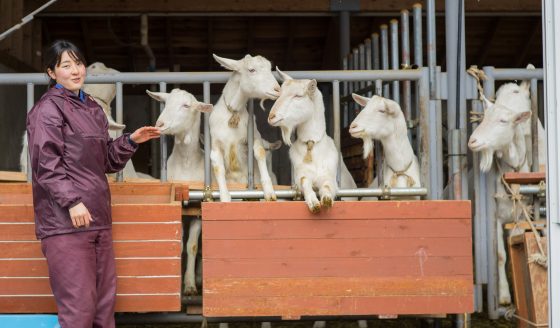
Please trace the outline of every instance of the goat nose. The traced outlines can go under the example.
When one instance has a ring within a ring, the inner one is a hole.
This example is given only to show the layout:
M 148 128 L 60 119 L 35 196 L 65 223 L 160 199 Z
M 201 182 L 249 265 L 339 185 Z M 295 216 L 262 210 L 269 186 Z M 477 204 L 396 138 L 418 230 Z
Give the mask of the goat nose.
M 278 92 L 278 94 L 281 90 L 280 85 L 279 87 L 278 85 L 274 87 L 274 91 Z
M 470 138 L 468 144 L 469 146 L 475 144 L 477 141 L 477 139 L 475 138 Z
M 356 123 L 352 123 L 350 126 L 350 129 L 353 129 L 357 127 L 357 124 Z
M 163 127 L 164 123 L 161 121 L 157 121 L 155 127 L 156 127 L 160 128 Z
M 272 120 L 277 116 L 273 113 L 271 113 L 269 116 L 268 120 Z

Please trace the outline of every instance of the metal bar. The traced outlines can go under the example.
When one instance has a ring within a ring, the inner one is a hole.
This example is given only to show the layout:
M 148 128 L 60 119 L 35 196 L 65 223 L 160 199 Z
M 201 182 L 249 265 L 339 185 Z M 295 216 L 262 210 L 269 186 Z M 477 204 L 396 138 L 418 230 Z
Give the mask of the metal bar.
M 410 48 L 409 25 L 409 21 L 410 19 L 408 10 L 405 9 L 401 11 L 401 63 L 406 67 L 410 67 Z M 409 127 L 412 121 L 411 104 L 411 81 L 403 81 L 403 100 L 401 104 L 407 125 Z M 408 137 L 410 142 L 412 142 L 412 131 L 408 127 Z
M 391 58 L 391 70 L 399 70 L 399 44 L 398 31 L 399 25 L 398 20 L 392 19 L 390 22 L 390 36 Z M 392 99 L 398 103 L 400 103 L 400 98 L 399 81 L 392 81 Z
M 249 115 L 247 131 L 248 160 L 247 164 L 248 170 L 248 190 L 254 190 L 254 152 L 253 148 L 254 140 L 254 103 L 252 99 L 250 99 L 248 105 L 248 111 Z
M 341 61 L 350 53 L 350 13 L 347 11 L 341 11 L 339 14 L 339 54 Z
M 426 12 L 427 18 L 427 48 L 428 64 L 430 75 L 430 99 L 436 99 L 437 82 L 436 77 L 436 65 L 437 67 L 436 59 L 437 55 L 436 50 L 436 21 L 435 0 L 427 0 L 427 8 Z
M 123 124 L 123 86 L 122 82 L 117 82 L 116 85 L 116 122 L 120 124 Z M 117 172 L 116 177 L 116 181 L 121 183 L 124 179 L 124 173 L 122 169 L 121 171 Z M 122 135 L 122 130 L 118 130 L 116 136 L 117 134 L 117 137 Z
M 12 33 L 16 31 L 22 27 L 24 25 L 33 20 L 34 16 L 35 15 L 49 6 L 58 0 L 51 0 L 46 3 L 21 19 L 21 22 L 13 26 L 1 34 L 0 35 L 0 41 L 1 41 L 7 37 Z
M 372 70 L 373 62 L 372 42 L 370 38 L 368 38 L 364 41 L 365 49 L 365 65 L 363 69 L 368 70 Z M 372 83 L 369 79 L 366 83 L 367 86 L 371 86 L 373 84 Z M 368 92 L 366 96 L 371 97 L 372 96 L 372 92 Z
M 531 137 L 532 141 L 531 143 L 532 147 L 531 152 L 532 161 L 531 166 L 531 170 L 534 172 L 538 172 L 540 163 L 539 164 L 538 151 L 538 129 L 539 125 L 538 108 L 538 88 L 536 79 L 532 79 L 530 83 L 530 87 L 531 109 L 532 113 L 531 122 Z M 540 219 L 540 200 L 535 197 L 533 205 L 533 212 L 534 220 Z
M 335 145 L 339 154 L 341 154 L 341 137 L 340 114 L 340 81 L 336 80 L 332 82 L 333 104 L 332 103 L 333 113 L 333 136 Z M 342 162 L 339 162 L 337 169 L 337 185 L 340 186 L 341 170 Z M 343 160 L 341 155 L 340 160 L 341 161 Z
M 27 83 L 27 114 L 31 110 L 34 105 L 34 84 L 32 83 Z M 31 182 L 32 180 L 32 175 L 31 162 L 29 148 L 28 146 L 28 151 L 26 155 L 27 157 L 27 168 L 26 166 L 27 174 L 27 182 Z
M 436 148 L 438 135 L 437 134 L 437 124 L 435 108 L 430 107 L 429 90 L 429 74 L 428 69 L 422 67 L 423 77 L 418 84 L 418 91 L 420 102 L 420 109 L 418 137 L 420 140 L 420 168 L 423 185 L 429 187 L 428 199 L 438 199 L 441 194 L 441 188 L 438 184 L 439 169 L 441 164 L 437 162 L 437 155 Z
M 347 106 L 348 110 L 347 110 L 345 119 L 349 125 L 352 120 L 353 120 L 352 115 L 353 110 L 356 105 L 354 102 L 348 102 L 344 104 Z M 350 71 L 354 71 L 355 69 L 353 57 L 353 53 L 350 53 L 347 58 L 348 58 L 348 67 Z M 346 82 L 348 85 L 348 93 L 344 96 L 351 96 L 355 89 L 354 87 L 354 83 L 352 82 Z
M 167 142 L 166 137 L 165 135 L 161 135 L 160 140 L 160 151 L 161 156 L 160 161 L 160 181 L 164 182 L 167 181 Z M 159 82 L 159 92 L 166 92 L 166 82 Z M 164 103 L 160 103 L 160 115 L 162 111 L 163 112 L 165 105 Z
M 375 70 L 379 70 L 381 66 L 380 57 L 380 45 L 379 34 L 374 32 L 371 36 L 372 48 L 372 54 L 373 60 L 372 65 L 373 63 L 372 69 Z M 382 94 L 382 81 L 380 80 L 375 80 L 375 90 L 374 94 L 381 96 Z
M 428 192 L 427 188 L 357 188 L 355 189 L 339 189 L 336 193 L 336 197 L 380 197 L 385 196 L 389 197 L 408 196 L 425 196 Z M 232 199 L 264 199 L 264 192 L 261 190 L 239 190 L 230 192 Z M 288 199 L 292 199 L 296 197 L 298 193 L 296 190 L 275 190 L 276 198 Z M 189 193 L 189 201 L 199 201 L 204 199 L 204 191 L 191 190 Z M 211 195 L 213 199 L 219 199 L 219 191 L 212 191 Z
M 353 60 L 353 64 L 354 70 L 359 71 L 360 69 L 360 60 L 359 49 L 354 47 L 353 52 L 353 57 L 352 55 Z M 353 103 L 351 114 L 349 121 L 351 121 L 356 117 L 359 106 L 355 103 Z M 359 91 L 360 89 L 360 83 L 361 82 L 357 81 L 353 83 L 353 90 L 356 94 L 358 89 Z
M 359 60 L 359 69 L 361 70 L 365 70 L 366 68 L 366 54 L 365 43 L 364 45 L 363 43 L 358 46 Z M 360 81 L 360 89 L 365 87 L 366 85 L 365 81 Z
M 389 52 L 388 29 L 388 25 L 384 24 L 380 26 L 381 46 L 381 70 L 389 70 Z M 390 98 L 390 89 L 387 83 L 383 87 L 383 97 Z
M 167 83 L 190 84 L 198 84 L 206 81 L 212 83 L 226 83 L 231 73 L 222 74 L 222 72 L 197 72 L 193 73 L 181 72 L 141 72 L 137 73 L 120 73 L 101 75 L 95 75 L 88 76 L 85 83 L 112 83 L 121 82 L 124 84 L 150 84 L 156 81 L 164 81 Z M 422 73 L 418 70 L 388 70 L 388 63 L 386 68 L 384 64 L 382 70 L 360 71 L 335 71 L 331 70 L 321 71 L 285 71 L 295 79 L 315 79 L 319 82 L 332 82 L 333 80 L 346 81 L 359 81 L 380 79 L 386 81 L 419 80 Z M 5 85 L 24 85 L 31 83 L 38 85 L 47 85 L 49 81 L 45 78 L 45 74 L 39 73 L 0 73 L 0 84 Z M 274 72 L 275 76 L 279 78 L 278 73 Z
M 210 158 L 211 150 L 211 138 L 210 134 L 209 121 L 210 113 L 204 113 L 204 149 L 204 169 L 205 167 L 204 176 L 204 182 L 206 190 L 211 188 L 211 162 Z M 211 103 L 210 91 L 210 82 L 206 81 L 203 84 L 203 97 L 205 103 Z
M 533 79 L 542 80 L 544 75 L 543 69 L 536 69 L 514 68 L 494 68 L 494 80 L 513 80 L 517 79 L 522 80 L 529 80 Z
M 497 224 L 499 224 L 496 217 L 496 205 L 494 197 L 487 196 L 496 194 L 496 174 L 495 169 L 493 166 L 490 171 L 485 174 L 486 178 L 486 194 L 481 195 L 481 197 L 487 197 L 486 209 L 486 220 L 487 226 L 486 230 L 487 236 L 487 263 L 488 273 L 487 296 L 487 309 L 489 318 L 494 320 L 499 318 L 498 289 L 497 247 Z M 490 99 L 494 99 L 495 90 L 494 67 L 484 67 L 483 70 L 487 78 L 483 83 L 483 87 L 485 96 Z M 481 171 L 480 175 L 485 175 Z
M 417 3 L 413 5 L 413 36 L 414 42 L 413 40 L 414 48 L 414 64 L 419 67 L 423 66 L 423 60 L 422 23 L 422 3 Z
M 519 193 L 524 194 L 533 194 L 531 195 L 542 193 L 544 194 L 546 192 L 543 192 L 543 191 L 539 185 L 520 185 Z

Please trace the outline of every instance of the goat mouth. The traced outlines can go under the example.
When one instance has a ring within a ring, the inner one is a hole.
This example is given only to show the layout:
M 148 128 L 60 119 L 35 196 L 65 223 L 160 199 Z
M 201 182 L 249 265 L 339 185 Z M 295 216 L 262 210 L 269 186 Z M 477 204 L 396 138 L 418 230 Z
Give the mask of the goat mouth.
M 361 138 L 364 134 L 364 129 L 350 129 L 349 132 L 351 136 L 357 138 Z
M 476 144 L 469 144 L 468 146 L 471 151 L 475 152 L 479 152 L 485 149 L 486 148 L 484 143 L 478 143 Z
M 273 126 L 277 126 L 280 122 L 284 120 L 283 118 L 279 118 L 281 119 L 276 119 L 272 121 L 269 120 L 269 124 Z
M 276 93 L 265 92 L 265 95 L 269 98 L 267 99 L 275 100 L 280 96 L 278 95 L 280 94 Z

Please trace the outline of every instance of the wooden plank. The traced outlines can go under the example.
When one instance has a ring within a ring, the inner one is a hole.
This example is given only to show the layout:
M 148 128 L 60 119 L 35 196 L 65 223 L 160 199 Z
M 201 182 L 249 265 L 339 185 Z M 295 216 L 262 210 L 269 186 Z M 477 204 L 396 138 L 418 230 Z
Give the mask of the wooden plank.
M 240 316 L 278 316 L 296 318 L 305 315 L 338 315 L 342 313 L 350 315 L 397 314 L 455 313 L 473 312 L 473 306 L 472 295 L 458 296 L 426 296 L 384 297 L 242 297 L 224 297 L 217 295 L 204 295 L 204 302 L 203 315 L 207 317 Z
M 398 220 L 419 218 L 424 219 L 466 219 L 471 218 L 471 201 L 408 201 L 360 202 L 356 201 L 336 202 L 330 210 L 321 212 L 315 215 L 309 212 L 306 204 L 302 201 L 295 202 L 234 202 L 230 203 L 212 202 L 206 202 L 202 204 L 203 220 L 260 220 L 264 218 L 271 220 L 289 220 L 300 219 L 323 220 L 327 219 L 350 220 L 369 220 L 392 219 Z
M 181 286 L 181 276 L 174 277 L 117 277 L 117 294 L 128 294 L 179 293 Z M 37 295 L 52 294 L 48 277 L 37 278 L 0 278 L 0 295 Z
M 504 174 L 504 178 L 508 183 L 519 184 L 537 184 L 541 182 L 546 180 L 546 172 L 509 172 Z
M 528 222 L 524 221 L 519 221 L 521 222 L 513 222 L 507 223 L 504 225 L 504 229 L 509 230 L 515 229 L 518 228 L 522 229 L 526 231 L 530 231 L 531 227 Z M 534 226 L 537 230 L 545 230 L 546 228 L 546 220 L 539 220 L 535 221 L 532 221 L 532 222 Z
M 470 275 L 451 277 L 440 276 L 428 277 L 419 277 L 415 280 L 408 277 L 373 277 L 351 278 L 327 277 L 307 278 L 208 278 L 204 280 L 204 296 L 217 294 L 223 297 L 337 297 L 341 296 L 350 297 L 372 297 L 385 296 L 389 297 L 406 296 L 431 296 L 435 295 L 454 296 L 460 296 L 472 294 L 473 290 L 473 283 Z
M 224 239 L 301 239 L 305 238 L 316 239 L 365 238 L 385 238 L 436 237 L 468 237 L 472 235 L 470 219 L 456 219 L 452 220 L 430 219 L 424 220 L 404 219 L 399 221 L 395 220 L 293 220 L 289 221 L 275 220 L 229 221 L 204 221 L 203 226 L 206 236 L 205 240 Z
M 181 222 L 181 205 L 178 201 L 171 204 L 116 204 L 112 205 L 112 213 L 113 223 L 128 222 Z M 166 197 L 170 197 L 168 194 Z
M 116 260 L 116 270 L 118 276 L 168 276 L 181 274 L 181 262 L 180 258 L 172 259 L 151 259 L 147 258 L 135 259 L 130 259 L 122 258 Z M 45 259 L 27 259 L 25 260 L 13 260 L 3 266 L 0 261 L 0 277 L 48 277 L 47 263 Z
M 421 277 L 430 276 L 455 276 L 472 274 L 472 257 L 468 256 L 460 257 L 451 257 L 447 256 L 439 257 L 432 256 L 425 258 L 418 256 L 408 257 L 374 257 L 352 258 L 328 258 L 270 259 L 266 258 L 260 259 L 209 259 L 203 258 L 204 278 L 217 278 L 240 277 L 247 278 L 270 277 L 285 277 L 289 278 L 308 277 L 384 277 L 391 276 L 408 277 L 412 275 Z
M 115 258 L 147 257 L 145 258 L 166 258 L 171 257 L 180 258 L 182 243 L 181 239 L 174 241 L 114 241 Z M 25 241 L 21 242 L 0 242 L 0 259 L 20 259 L 43 258 L 39 241 Z
M 546 324 L 548 321 L 548 281 L 547 268 L 540 265 L 534 262 L 527 264 L 528 268 L 527 268 L 529 280 L 525 282 L 526 288 L 529 288 L 530 292 L 527 296 L 527 303 L 529 316 L 529 320 L 538 324 Z M 531 255 L 540 253 L 535 235 L 529 232 L 524 234 L 525 238 L 525 249 L 526 255 L 529 261 Z M 547 253 L 547 245 L 546 238 L 542 236 L 540 243 L 546 256 Z
M 514 293 L 514 303 L 516 307 L 516 314 L 524 318 L 528 318 L 527 301 L 527 297 L 525 289 L 525 276 L 524 272 L 527 264 L 527 259 L 525 255 L 524 246 L 521 239 L 518 241 L 513 238 L 508 238 L 508 245 L 510 260 L 510 265 L 512 277 L 511 283 Z M 529 325 L 522 321 L 518 321 L 518 328 L 529 328 Z
M 471 238 L 418 238 L 414 239 L 400 238 L 379 238 L 377 239 L 322 239 L 266 240 L 203 240 L 203 258 L 207 259 L 220 258 L 310 258 L 328 258 L 343 257 L 352 258 L 375 257 L 400 257 L 413 256 L 417 254 L 423 254 L 427 257 L 436 256 L 471 256 Z
M 9 222 L 16 223 L 21 223 L 28 222 L 26 223 L 34 222 L 34 216 L 33 205 L 29 204 L 18 205 L 6 204 L 0 204 L 0 222 L 3 223 Z
M 180 295 L 117 295 L 115 312 L 151 312 L 174 311 L 179 311 L 181 306 L 180 301 Z M 0 297 L 0 313 L 57 313 L 56 305 L 53 296 L 18 296 Z
M 23 182 L 27 181 L 27 174 L 22 172 L 12 171 L 0 171 L 0 181 L 3 182 Z

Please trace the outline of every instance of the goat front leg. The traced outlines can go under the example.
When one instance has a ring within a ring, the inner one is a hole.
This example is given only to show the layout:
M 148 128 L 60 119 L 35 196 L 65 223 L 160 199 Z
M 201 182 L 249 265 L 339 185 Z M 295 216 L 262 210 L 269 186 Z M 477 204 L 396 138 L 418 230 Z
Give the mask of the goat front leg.
M 216 147 L 212 147 L 211 156 L 210 154 L 214 175 L 218 184 L 220 195 L 220 202 L 231 202 L 231 196 L 228 190 L 225 174 L 225 169 L 223 153 Z
M 506 305 L 511 303 L 511 296 L 509 288 L 509 284 L 507 278 L 506 269 L 505 269 L 507 257 L 504 242 L 503 233 L 503 229 L 502 220 L 498 219 L 497 222 L 497 234 L 498 268 L 498 282 L 499 290 L 498 294 L 499 298 L 499 304 Z
M 193 218 L 190 223 L 189 227 L 188 238 L 186 245 L 187 255 L 187 264 L 184 279 L 184 295 L 197 295 L 197 291 L 195 279 L 195 267 L 196 257 L 198 250 L 198 242 L 201 231 L 201 220 L 198 218 Z
M 321 200 L 321 206 L 328 208 L 332 207 L 334 203 L 336 188 L 336 181 L 328 177 L 320 177 L 317 179 L 317 183 L 320 187 L 319 189 L 319 193 Z
M 260 182 L 262 186 L 265 198 L 265 200 L 270 201 L 275 201 L 277 198 L 273 188 L 272 182 L 267 168 L 266 159 L 266 153 L 260 138 L 254 138 L 253 150 L 254 156 L 257 162 L 258 167 L 260 175 Z
M 318 213 L 321 208 L 321 204 L 318 199 L 314 190 L 313 191 L 312 183 L 310 179 L 304 176 L 300 177 L 300 187 L 303 193 L 304 198 L 308 206 L 309 210 L 313 213 Z

